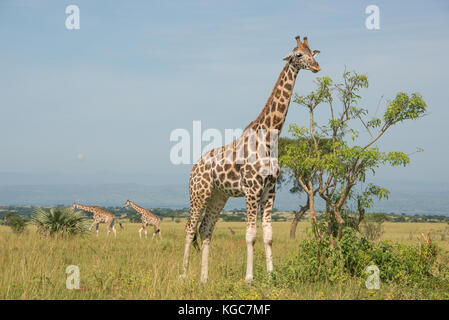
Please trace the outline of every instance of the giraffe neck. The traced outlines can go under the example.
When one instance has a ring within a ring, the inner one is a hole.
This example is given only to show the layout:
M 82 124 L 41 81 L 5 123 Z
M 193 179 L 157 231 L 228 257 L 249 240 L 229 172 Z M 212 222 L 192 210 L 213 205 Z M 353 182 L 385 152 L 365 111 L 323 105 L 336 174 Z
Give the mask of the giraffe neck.
M 145 210 L 141 207 L 130 201 L 130 203 L 131 207 L 139 213 L 143 213 L 141 212 Z
M 93 212 L 95 211 L 93 207 L 89 206 L 81 205 L 82 204 L 77 204 L 75 205 L 77 209 L 83 210 L 89 212 Z
M 258 130 L 263 129 L 267 130 L 273 129 L 281 131 L 286 118 L 296 78 L 299 70 L 295 68 L 288 62 L 287 62 L 280 74 L 272 92 L 272 93 L 268 99 L 266 105 L 256 119 L 247 126 L 244 131 L 251 130 Z

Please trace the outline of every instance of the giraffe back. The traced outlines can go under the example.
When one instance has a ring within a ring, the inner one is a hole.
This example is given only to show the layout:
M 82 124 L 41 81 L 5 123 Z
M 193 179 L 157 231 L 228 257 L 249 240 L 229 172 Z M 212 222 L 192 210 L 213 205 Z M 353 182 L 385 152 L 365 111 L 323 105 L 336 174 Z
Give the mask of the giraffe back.
M 92 211 L 94 220 L 102 222 L 108 222 L 112 220 L 114 220 L 115 216 L 110 212 L 102 208 L 97 206 L 93 206 L 93 210 Z

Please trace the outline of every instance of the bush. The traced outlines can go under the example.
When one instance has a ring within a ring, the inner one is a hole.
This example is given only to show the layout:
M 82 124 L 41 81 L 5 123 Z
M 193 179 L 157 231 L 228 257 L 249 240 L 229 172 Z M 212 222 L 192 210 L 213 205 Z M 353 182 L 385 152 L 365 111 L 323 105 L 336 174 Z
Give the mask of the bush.
M 383 221 L 363 221 L 361 226 L 360 231 L 365 238 L 371 241 L 375 241 L 379 240 L 382 236 L 384 232 L 383 223 Z
M 285 285 L 296 285 L 303 282 L 327 281 L 331 282 L 342 281 L 352 278 L 366 279 L 365 268 L 370 265 L 376 265 L 380 271 L 380 280 L 387 283 L 393 283 L 414 286 L 428 287 L 437 285 L 449 290 L 449 280 L 447 276 L 448 270 L 447 263 L 437 263 L 438 249 L 429 237 L 423 237 L 424 241 L 420 241 L 417 245 L 413 246 L 401 244 L 394 244 L 388 241 L 382 241 L 378 243 L 374 243 L 359 235 L 351 228 L 344 228 L 341 240 L 335 243 L 335 248 L 331 247 L 328 238 L 317 239 L 313 236 L 299 243 L 298 250 L 290 255 L 288 260 L 279 266 L 274 274 L 275 281 L 279 281 Z
M 48 211 L 41 208 L 34 209 L 32 216 L 32 223 L 36 225 L 38 229 L 38 232 L 46 236 L 53 236 L 57 235 L 64 236 L 70 235 L 85 234 L 88 230 L 89 225 L 88 218 L 79 212 L 75 212 L 72 208 L 52 208 Z
M 23 233 L 25 231 L 27 224 L 29 221 L 28 219 L 21 217 L 13 217 L 8 220 L 7 225 L 11 228 L 14 233 L 19 234 Z
M 14 233 L 19 234 L 24 232 L 26 228 L 26 226 L 29 221 L 28 219 L 21 217 L 15 212 L 9 212 L 4 215 L 2 220 L 1 223 L 10 227 Z

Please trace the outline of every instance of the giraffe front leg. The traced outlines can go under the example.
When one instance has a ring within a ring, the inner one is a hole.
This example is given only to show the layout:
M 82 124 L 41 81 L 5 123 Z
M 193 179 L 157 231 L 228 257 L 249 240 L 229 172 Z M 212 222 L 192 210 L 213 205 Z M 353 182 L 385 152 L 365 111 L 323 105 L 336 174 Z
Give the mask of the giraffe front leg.
M 96 235 L 98 238 L 99 234 L 99 222 L 97 222 L 95 226 L 96 228 Z
M 253 281 L 253 267 L 254 245 L 256 240 L 257 228 L 256 224 L 258 204 L 254 197 L 250 199 L 247 198 L 246 202 L 247 210 L 247 224 L 246 233 L 247 255 L 247 267 L 246 272 L 245 281 L 249 283 Z
M 91 225 L 88 230 L 91 231 L 92 228 L 96 225 L 96 221 L 94 219 L 94 221 Z
M 275 192 L 274 188 L 269 191 L 267 196 L 267 200 L 261 203 L 262 217 L 262 221 L 263 237 L 266 257 L 267 273 L 271 273 L 273 269 L 272 256 L 272 227 L 271 218 L 275 197 Z

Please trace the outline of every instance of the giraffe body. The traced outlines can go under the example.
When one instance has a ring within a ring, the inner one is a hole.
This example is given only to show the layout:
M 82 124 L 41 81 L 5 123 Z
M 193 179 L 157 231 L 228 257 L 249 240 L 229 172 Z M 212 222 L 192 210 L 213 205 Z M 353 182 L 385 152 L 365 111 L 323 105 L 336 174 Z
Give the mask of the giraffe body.
M 145 234 L 145 238 L 147 238 L 147 227 L 148 225 L 152 225 L 154 229 L 154 232 L 152 238 L 153 240 L 156 234 L 159 234 L 160 239 L 161 237 L 160 225 L 161 221 L 160 218 L 154 214 L 149 210 L 139 206 L 129 200 L 127 200 L 127 201 L 123 207 L 127 207 L 130 206 L 137 212 L 142 215 L 141 216 L 142 226 L 139 230 L 139 236 L 141 239 L 142 235 L 141 236 L 142 230 L 143 230 Z
M 113 235 L 116 236 L 116 230 L 114 225 L 115 223 L 115 216 L 110 212 L 98 206 L 88 206 L 74 203 L 72 206 L 73 209 L 77 209 L 93 213 L 93 218 L 94 220 L 92 224 L 89 229 L 90 231 L 95 225 L 96 229 L 96 234 L 98 238 L 99 232 L 99 223 L 106 223 L 107 227 L 107 237 L 111 231 L 115 234 Z
M 275 184 L 280 172 L 276 151 L 278 138 L 286 117 L 297 74 L 300 69 L 308 69 L 316 72 L 321 69 L 313 58 L 319 51 L 310 51 L 306 37 L 302 44 L 297 36 L 297 46 L 284 60 L 288 61 L 281 72 L 271 95 L 262 111 L 256 119 L 247 126 L 241 136 L 228 145 L 206 152 L 193 167 L 190 176 L 189 184 L 190 198 L 190 215 L 186 225 L 186 240 L 183 264 L 184 270 L 183 277 L 187 275 L 191 243 L 195 241 L 197 225 L 203 215 L 199 230 L 202 243 L 202 256 L 201 281 L 206 282 L 208 278 L 208 253 L 213 230 L 218 218 L 229 197 L 245 197 L 247 214 L 246 240 L 247 248 L 247 267 L 245 280 L 249 282 L 253 280 L 253 262 L 254 246 L 257 231 L 256 224 L 257 213 L 260 207 L 262 219 L 263 238 L 266 255 L 267 272 L 271 272 L 273 268 L 272 259 L 272 232 L 271 217 L 275 196 Z

